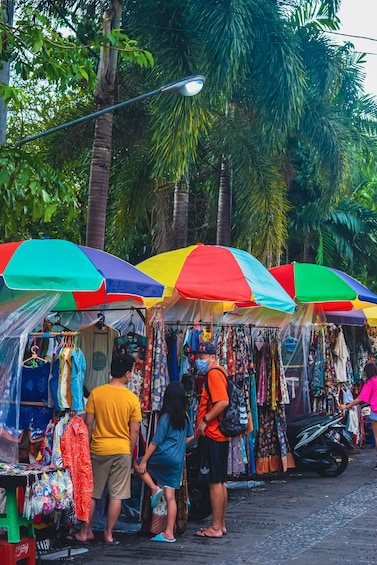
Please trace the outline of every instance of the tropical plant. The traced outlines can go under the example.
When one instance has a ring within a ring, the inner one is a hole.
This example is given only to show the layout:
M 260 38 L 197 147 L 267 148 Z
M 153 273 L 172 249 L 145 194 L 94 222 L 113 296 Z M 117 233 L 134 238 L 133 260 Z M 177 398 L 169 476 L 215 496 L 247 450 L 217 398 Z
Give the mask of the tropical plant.
M 34 79 L 43 80 L 47 89 L 49 84 L 54 84 L 53 96 L 68 103 L 71 109 L 74 105 L 74 95 L 85 90 L 85 82 L 87 87 L 86 94 L 93 94 L 93 89 L 96 81 L 96 102 L 106 108 L 115 99 L 115 72 L 112 68 L 119 52 L 124 59 L 146 66 L 152 62 L 150 54 L 138 47 L 136 42 L 128 38 L 120 29 L 121 2 L 116 1 L 107 3 L 109 8 L 106 15 L 110 16 L 112 6 L 117 17 L 104 19 L 105 24 L 113 22 L 108 29 L 101 30 L 99 25 L 86 27 L 84 35 L 82 25 L 78 33 L 72 35 L 60 32 L 63 25 L 67 31 L 75 30 L 74 22 L 78 24 L 80 16 L 84 21 L 87 14 L 99 15 L 98 2 L 84 3 L 77 1 L 64 2 L 58 0 L 54 3 L 32 0 L 22 5 L 22 10 L 15 10 L 15 26 L 10 25 L 11 19 L 9 15 L 1 24 L 4 50 L 0 56 L 5 63 L 10 63 L 15 78 L 20 77 L 16 86 L 3 82 L 0 86 L 0 96 L 5 104 L 9 104 L 12 112 L 17 112 L 18 126 L 12 132 L 12 137 L 16 134 L 23 136 L 27 133 L 23 126 L 26 121 L 19 119 L 21 114 L 31 113 L 26 103 L 31 99 L 25 93 L 25 87 Z M 105 228 L 107 189 L 107 177 L 101 178 L 97 171 L 106 171 L 110 166 L 105 164 L 110 160 L 111 146 L 107 155 L 101 144 L 110 144 L 112 114 L 109 120 L 102 116 L 96 129 L 92 165 L 95 170 L 92 176 L 94 188 L 88 192 L 90 203 L 95 202 L 94 207 L 96 216 L 93 223 L 89 214 L 89 227 L 87 231 L 90 242 L 92 225 L 100 229 L 100 240 Z M 49 191 L 48 187 L 38 184 L 48 178 L 47 174 L 35 175 L 35 167 L 26 171 L 28 164 L 40 166 L 44 161 L 40 158 L 34 159 L 23 159 L 21 182 L 30 182 L 31 178 L 37 185 L 34 192 L 42 197 Z M 23 152 L 16 153 L 9 151 L 10 160 L 4 164 L 8 170 L 4 177 L 3 189 L 5 194 L 20 168 L 10 159 L 14 155 L 23 157 Z M 100 52 L 103 54 L 99 64 L 98 82 L 96 78 L 97 57 Z M 34 120 L 34 124 L 39 123 L 42 130 L 46 119 L 45 115 L 40 121 Z M 103 248 L 103 241 L 94 241 L 93 245 Z M 38 107 L 34 112 L 34 118 L 41 118 Z M 1 122 L 5 131 L 5 111 Z M 35 144 L 37 156 L 41 144 Z M 105 85 L 110 85 L 109 90 L 105 92 Z M 45 219 L 49 218 L 49 214 L 45 214 Z M 89 212 L 94 208 L 90 205 Z M 96 194 L 99 200 L 96 204 Z M 67 10 L 68 3 L 71 11 Z M 36 214 L 39 207 L 35 207 Z

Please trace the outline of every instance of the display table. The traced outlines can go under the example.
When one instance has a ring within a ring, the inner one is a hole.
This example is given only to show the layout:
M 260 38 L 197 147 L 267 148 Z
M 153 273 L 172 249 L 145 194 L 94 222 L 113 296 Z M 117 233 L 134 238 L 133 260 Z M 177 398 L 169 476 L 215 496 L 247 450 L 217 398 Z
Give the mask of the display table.
M 18 464 L 13 466 L 7 465 L 0 465 L 0 488 L 4 488 L 6 492 L 6 502 L 5 513 L 0 515 L 0 528 L 7 528 L 7 538 L 9 543 L 19 543 L 21 538 L 20 531 L 20 526 L 27 526 L 29 536 L 34 538 L 34 525 L 32 519 L 28 519 L 19 514 L 17 500 L 17 487 L 26 487 L 27 483 L 32 484 L 36 475 L 39 479 L 45 473 L 53 472 L 57 470 L 56 466 L 44 467 Z

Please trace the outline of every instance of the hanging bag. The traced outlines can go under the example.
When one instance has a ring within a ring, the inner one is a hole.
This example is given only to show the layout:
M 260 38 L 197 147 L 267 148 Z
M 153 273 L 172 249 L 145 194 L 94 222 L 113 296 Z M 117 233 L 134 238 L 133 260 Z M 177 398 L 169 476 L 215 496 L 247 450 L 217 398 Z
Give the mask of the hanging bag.
M 162 496 L 161 500 L 157 506 L 152 510 L 152 517 L 150 529 L 150 532 L 154 534 L 158 534 L 165 531 L 167 524 L 167 505 L 166 500 L 164 496 Z

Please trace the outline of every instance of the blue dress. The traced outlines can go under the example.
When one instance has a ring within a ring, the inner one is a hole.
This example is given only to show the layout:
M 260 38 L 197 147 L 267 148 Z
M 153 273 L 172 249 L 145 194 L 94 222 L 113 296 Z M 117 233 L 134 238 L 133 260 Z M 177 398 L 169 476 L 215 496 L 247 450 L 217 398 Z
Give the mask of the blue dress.
M 158 446 L 147 463 L 147 469 L 151 475 L 160 486 L 167 486 L 176 489 L 180 488 L 185 457 L 186 445 L 186 438 L 193 435 L 193 427 L 191 422 L 186 422 L 184 430 L 176 430 L 171 426 L 168 414 L 164 413 L 160 419 L 154 436 L 151 443 Z

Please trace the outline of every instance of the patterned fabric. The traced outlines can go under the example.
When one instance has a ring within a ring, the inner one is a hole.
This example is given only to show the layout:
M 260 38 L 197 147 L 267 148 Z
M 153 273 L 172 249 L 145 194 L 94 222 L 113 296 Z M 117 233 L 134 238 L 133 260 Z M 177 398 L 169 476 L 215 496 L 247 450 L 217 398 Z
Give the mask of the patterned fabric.
M 237 383 L 239 381 L 243 382 L 246 377 L 247 379 L 249 375 L 250 363 L 250 358 L 248 346 L 246 337 L 245 333 L 243 329 L 237 329 L 235 332 L 235 379 Z
M 295 466 L 294 459 L 292 454 L 290 448 L 287 436 L 287 428 L 284 408 L 280 407 L 275 414 L 275 418 L 278 437 L 280 449 L 282 468 L 283 471 L 286 472 L 288 468 L 294 468 Z
M 132 374 L 130 379 L 126 385 L 129 390 L 135 394 L 140 398 L 143 385 L 143 375 L 144 361 L 138 357 L 135 362 L 132 370 Z
M 255 372 L 252 372 L 250 376 L 249 388 L 249 392 L 251 409 L 251 414 L 253 426 L 253 437 L 256 437 L 259 427 L 258 413 L 257 402 L 257 394 L 256 385 Z
M 245 467 L 243 445 L 243 441 L 241 437 L 231 437 L 229 443 L 228 466 L 228 475 L 237 476 L 245 472 Z
M 41 439 L 50 420 L 53 414 L 53 412 L 51 408 L 40 406 L 36 406 L 20 405 L 20 411 L 19 430 L 28 430 L 31 442 L 35 442 Z
M 154 334 L 154 330 L 153 326 L 150 326 L 148 335 L 148 339 L 146 351 L 144 373 L 144 378 L 142 387 L 140 405 L 141 403 L 141 411 L 147 413 L 152 411 L 151 385 L 152 379 L 152 372 L 153 350 Z
M 283 364 L 281 348 L 281 342 L 279 341 L 278 349 L 279 365 L 279 373 L 281 402 L 284 404 L 290 404 L 290 400 L 288 390 L 287 382 Z
M 152 411 L 160 411 L 162 406 L 163 396 L 167 386 L 169 383 L 169 378 L 167 354 L 167 346 L 165 340 L 165 326 L 161 318 L 157 323 L 155 331 L 152 372 Z
M 233 377 L 235 373 L 235 356 L 234 352 L 236 348 L 235 345 L 235 336 L 232 327 L 229 327 L 227 332 L 228 336 L 227 343 L 227 355 L 226 359 L 227 361 L 226 365 L 228 372 L 231 377 Z
M 257 439 L 256 464 L 256 474 L 262 474 L 279 471 L 281 468 L 280 451 L 274 413 L 267 409 L 260 409 L 259 426 L 259 431 Z
M 89 510 L 92 496 L 93 486 L 93 478 L 89 447 L 89 440 L 87 427 L 81 417 L 74 416 L 68 425 L 61 439 L 61 449 L 63 466 L 69 468 L 74 490 L 74 507 L 77 519 L 85 522 L 89 522 Z
M 58 420 L 55 418 L 51 419 L 46 428 L 42 442 L 39 454 L 37 458 L 41 465 L 45 466 L 51 464 L 52 456 L 52 451 L 54 434 L 55 426 Z
M 264 353 L 265 345 L 258 353 L 259 355 L 259 377 L 258 382 L 257 399 L 257 404 L 262 405 L 266 402 L 267 396 L 267 374 L 266 363 Z M 258 375 L 258 370 L 257 373 Z
M 333 355 L 332 350 L 330 344 L 330 338 L 329 334 L 326 334 L 326 338 L 325 345 L 326 343 L 325 352 L 325 366 L 324 370 L 325 384 L 328 383 L 335 388 L 337 388 L 337 381 L 334 363 Z
M 184 463 L 181 485 L 179 490 L 176 490 L 177 514 L 176 521 L 177 529 L 177 533 L 184 533 L 188 520 L 188 486 L 186 464 Z
M 277 408 L 277 400 L 278 402 L 277 393 L 278 393 L 277 386 L 277 377 L 276 362 L 275 357 L 277 350 L 277 345 L 275 339 L 272 339 L 270 344 L 271 362 L 271 398 L 270 405 L 272 410 L 275 411 Z

